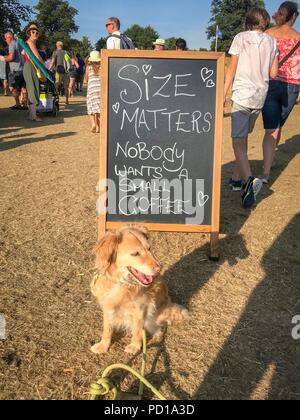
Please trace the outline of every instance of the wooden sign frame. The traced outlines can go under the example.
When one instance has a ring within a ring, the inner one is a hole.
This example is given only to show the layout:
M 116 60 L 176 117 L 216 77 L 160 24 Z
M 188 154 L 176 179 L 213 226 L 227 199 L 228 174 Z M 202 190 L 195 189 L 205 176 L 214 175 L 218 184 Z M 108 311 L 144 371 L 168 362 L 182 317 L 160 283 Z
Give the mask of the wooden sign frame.
M 107 114 L 109 97 L 108 96 L 109 62 L 109 58 L 119 58 L 172 59 L 201 60 L 211 60 L 217 62 L 216 86 L 216 92 L 214 150 L 212 202 L 212 221 L 211 225 L 162 224 L 141 223 L 151 231 L 178 232 L 207 233 L 211 235 L 211 247 L 210 258 L 216 260 L 219 258 L 219 252 L 220 210 L 221 184 L 222 148 L 223 124 L 225 61 L 225 53 L 166 51 L 126 50 L 101 50 L 101 90 L 100 137 L 100 181 L 106 180 L 108 175 L 107 160 L 108 162 L 108 119 Z M 118 229 L 127 224 L 126 222 L 107 222 L 107 214 L 100 214 L 98 221 L 98 235 L 99 239 L 104 236 L 107 230 Z M 104 203 L 107 198 L 107 190 L 102 188 L 99 191 L 99 196 Z

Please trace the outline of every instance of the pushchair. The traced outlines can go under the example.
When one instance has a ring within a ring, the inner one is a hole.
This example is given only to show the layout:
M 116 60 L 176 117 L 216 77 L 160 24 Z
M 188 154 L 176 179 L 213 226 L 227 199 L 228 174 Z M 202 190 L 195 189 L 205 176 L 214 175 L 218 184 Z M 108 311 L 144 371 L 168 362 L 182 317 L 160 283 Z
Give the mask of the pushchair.
M 53 115 L 53 117 L 57 117 L 59 110 L 59 96 L 56 89 L 55 84 L 51 82 L 48 80 L 44 81 L 46 82 L 40 82 L 40 101 L 36 109 L 38 113 L 48 113 Z

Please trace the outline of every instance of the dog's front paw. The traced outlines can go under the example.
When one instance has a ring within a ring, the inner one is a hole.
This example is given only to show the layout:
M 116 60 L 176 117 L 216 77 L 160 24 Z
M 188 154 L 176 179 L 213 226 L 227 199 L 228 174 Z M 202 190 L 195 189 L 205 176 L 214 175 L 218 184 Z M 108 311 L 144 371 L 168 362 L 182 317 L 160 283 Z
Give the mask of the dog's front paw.
M 108 352 L 110 345 L 108 343 L 100 342 L 91 347 L 91 351 L 95 354 L 103 354 Z
M 128 345 L 125 349 L 125 352 L 132 355 L 135 355 L 139 353 L 141 349 L 141 346 L 135 345 L 136 344 L 132 344 Z

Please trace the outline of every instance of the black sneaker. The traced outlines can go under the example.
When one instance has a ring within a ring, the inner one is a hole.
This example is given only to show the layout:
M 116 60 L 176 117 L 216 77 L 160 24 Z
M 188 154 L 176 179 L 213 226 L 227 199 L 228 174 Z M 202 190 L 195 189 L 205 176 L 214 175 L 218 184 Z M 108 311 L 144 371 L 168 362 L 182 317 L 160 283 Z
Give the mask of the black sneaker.
M 231 178 L 229 182 L 229 185 L 232 191 L 240 191 L 242 190 L 242 186 L 243 182 L 242 180 L 234 180 Z
M 247 209 L 252 208 L 256 201 L 257 196 L 259 193 L 263 185 L 263 181 L 258 178 L 250 177 L 249 178 L 244 189 L 242 196 L 242 203 L 243 207 Z

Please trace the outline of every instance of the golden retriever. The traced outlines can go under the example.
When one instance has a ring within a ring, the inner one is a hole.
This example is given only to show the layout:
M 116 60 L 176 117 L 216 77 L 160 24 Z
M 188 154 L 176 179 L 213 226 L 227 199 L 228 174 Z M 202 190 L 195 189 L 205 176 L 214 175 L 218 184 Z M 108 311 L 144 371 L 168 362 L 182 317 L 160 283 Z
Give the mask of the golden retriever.
M 172 304 L 168 295 L 168 290 L 160 275 L 161 267 L 151 252 L 148 240 L 148 232 L 145 228 L 138 226 L 130 226 L 113 233 L 108 233 L 98 243 L 95 248 L 96 258 L 96 267 L 99 274 L 93 281 L 91 285 L 92 294 L 96 297 L 103 311 L 103 334 L 101 342 L 91 348 L 92 352 L 98 354 L 107 352 L 111 344 L 113 331 L 117 329 L 124 329 L 131 332 L 132 338 L 130 345 L 126 347 L 125 351 L 130 354 L 136 354 L 141 350 L 142 342 L 142 330 L 144 329 L 152 335 L 160 334 L 162 325 L 180 321 L 187 316 L 187 310 L 177 304 Z

